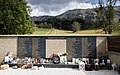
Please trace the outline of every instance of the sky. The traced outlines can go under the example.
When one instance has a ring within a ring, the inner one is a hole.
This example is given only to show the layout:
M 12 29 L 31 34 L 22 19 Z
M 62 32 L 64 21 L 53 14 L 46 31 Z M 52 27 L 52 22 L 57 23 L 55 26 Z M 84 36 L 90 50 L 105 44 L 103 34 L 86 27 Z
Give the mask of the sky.
M 97 1 L 98 0 L 25 0 L 27 1 L 29 6 L 32 8 L 32 12 L 31 12 L 30 16 L 40 16 L 47 15 L 54 16 L 59 15 L 63 13 L 68 10 L 79 9 L 85 9 L 92 8 L 96 7 Z

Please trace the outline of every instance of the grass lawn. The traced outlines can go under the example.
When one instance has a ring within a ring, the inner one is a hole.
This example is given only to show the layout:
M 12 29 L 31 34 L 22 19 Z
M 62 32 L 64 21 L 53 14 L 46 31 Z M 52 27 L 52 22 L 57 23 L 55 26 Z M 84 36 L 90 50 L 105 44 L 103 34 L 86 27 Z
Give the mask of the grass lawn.
M 101 30 L 103 29 L 98 29 L 88 30 L 84 30 L 78 31 L 74 33 L 72 32 L 74 31 L 64 30 L 55 29 L 53 28 L 54 29 L 49 29 L 39 28 L 35 28 L 35 32 L 32 34 L 106 34 Z M 111 34 L 114 35 L 120 35 L 120 31 L 115 31 Z
M 111 34 L 115 36 L 120 35 L 120 29 L 119 31 L 115 31 Z
M 84 30 L 78 31 L 74 33 L 73 32 L 73 31 L 64 30 L 52 29 L 50 33 L 48 34 L 104 34 L 104 33 L 101 29 L 91 30 Z
M 35 32 L 34 30 L 33 34 L 46 34 L 51 30 L 49 29 L 39 28 L 35 28 Z
M 83 30 L 75 32 L 75 34 L 103 34 L 105 33 L 101 30 L 103 29 L 95 29 L 91 30 Z

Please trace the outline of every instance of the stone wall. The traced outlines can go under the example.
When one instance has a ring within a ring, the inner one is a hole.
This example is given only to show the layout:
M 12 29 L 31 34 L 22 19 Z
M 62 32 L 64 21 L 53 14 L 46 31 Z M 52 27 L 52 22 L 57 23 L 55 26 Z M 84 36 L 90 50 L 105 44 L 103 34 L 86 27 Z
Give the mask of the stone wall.
M 49 57 L 52 54 L 54 53 L 52 52 L 57 53 L 63 51 L 63 52 L 67 52 L 68 54 L 68 56 L 67 56 L 70 61 L 72 58 L 76 58 L 87 57 L 96 58 L 96 37 L 94 36 L 73 36 L 75 37 L 71 36 L 32 36 L 34 37 L 29 36 L 25 37 L 26 36 L 19 36 L 18 39 L 18 45 L 17 56 L 21 58 L 28 57 L 43 58 L 47 57 L 45 56 Z M 57 44 L 56 40 L 57 41 L 58 40 L 66 40 L 66 43 L 62 42 L 58 42 L 58 44 Z M 55 41 L 55 42 L 47 43 L 47 40 L 51 40 Z M 61 45 L 57 45 L 59 44 L 61 44 Z M 49 44 L 48 46 L 46 45 Z M 54 43 L 56 42 L 56 44 Z
M 96 51 L 97 57 L 103 56 L 106 55 L 107 47 L 107 37 L 97 37 L 96 40 Z
M 13 52 L 16 57 L 17 51 L 17 37 L 0 37 L 0 63 L 4 60 L 5 54 L 6 56 L 8 52 Z
M 95 54 L 88 54 L 93 56 L 90 57 L 94 56 L 95 58 L 96 56 L 95 52 L 97 53 L 97 57 L 99 57 L 101 55 L 105 55 L 105 51 L 107 50 L 107 46 L 106 41 L 107 43 L 107 37 L 105 36 L 0 36 L 0 62 L 2 62 L 4 58 L 4 57 L 8 52 L 12 52 L 16 55 L 18 56 L 25 57 L 24 55 L 29 56 L 27 57 L 31 56 L 37 58 L 41 57 L 45 57 L 46 55 L 46 39 L 53 39 L 62 40 L 66 40 L 66 50 L 68 53 L 69 60 L 70 59 L 74 57 L 75 57 L 79 58 L 83 56 L 82 55 L 83 49 L 86 53 L 85 49 L 86 51 L 87 49 L 93 53 Z

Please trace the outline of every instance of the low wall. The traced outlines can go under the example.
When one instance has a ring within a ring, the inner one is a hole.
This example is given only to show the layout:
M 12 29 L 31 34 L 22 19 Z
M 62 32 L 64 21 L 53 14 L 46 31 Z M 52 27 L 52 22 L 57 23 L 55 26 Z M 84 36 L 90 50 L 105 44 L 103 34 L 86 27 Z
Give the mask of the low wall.
M 4 60 L 5 54 L 6 56 L 8 52 L 13 52 L 16 57 L 17 51 L 17 37 L 0 37 L 0 63 Z

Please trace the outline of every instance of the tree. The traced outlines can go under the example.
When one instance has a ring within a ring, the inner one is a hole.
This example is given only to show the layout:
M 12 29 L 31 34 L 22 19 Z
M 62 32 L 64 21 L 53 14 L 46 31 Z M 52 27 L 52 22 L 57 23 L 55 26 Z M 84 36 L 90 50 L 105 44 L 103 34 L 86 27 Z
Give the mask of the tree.
M 49 23 L 49 28 L 52 29 L 52 24 Z
M 27 6 L 27 2 L 24 0 L 0 0 L 0 34 L 29 34 L 33 32 L 33 26 L 34 26 L 30 19 L 30 16 L 27 14 L 29 14 L 31 10 L 29 6 Z
M 81 27 L 79 23 L 78 22 L 74 22 L 72 25 L 72 27 L 73 33 L 80 30 L 80 26 Z
M 97 12 L 97 16 L 100 24 L 101 23 L 103 25 L 101 26 L 107 35 L 107 33 L 110 34 L 111 34 L 113 30 L 115 21 L 114 22 L 114 18 L 115 14 L 114 16 L 115 11 L 114 13 L 115 9 L 114 8 L 117 1 L 118 0 L 99 0 L 98 6 L 99 5 L 98 11 L 95 12 Z M 104 1 L 105 1 L 105 2 L 104 3 Z M 106 3 L 106 4 L 105 5 L 105 3 Z
M 119 31 L 120 29 L 120 22 L 115 22 L 114 25 L 115 25 L 113 29 L 113 31 Z

